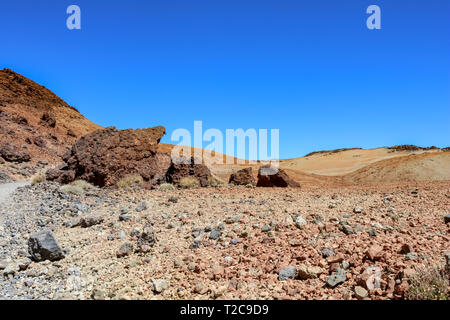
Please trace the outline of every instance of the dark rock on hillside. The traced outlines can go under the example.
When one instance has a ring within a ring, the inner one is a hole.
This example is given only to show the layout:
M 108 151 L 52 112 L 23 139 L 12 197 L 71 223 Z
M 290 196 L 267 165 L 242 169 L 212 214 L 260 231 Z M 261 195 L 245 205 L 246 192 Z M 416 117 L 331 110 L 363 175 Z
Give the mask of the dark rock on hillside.
M 0 147 L 0 156 L 5 160 L 8 162 L 13 162 L 17 163 L 28 162 L 32 159 L 29 153 L 20 150 L 15 146 L 9 143 L 7 143 L 1 146 Z
M 286 174 L 284 170 L 277 168 L 268 166 L 264 166 L 259 169 L 257 187 L 300 187 L 300 184 L 293 180 Z
M 56 120 L 53 114 L 46 112 L 42 115 L 40 124 L 46 126 L 53 128 L 56 126 Z
M 253 171 L 251 167 L 247 167 L 249 168 L 242 169 L 238 171 L 235 173 L 231 174 L 229 181 L 229 183 L 236 185 L 256 185 L 256 182 L 254 177 L 253 176 Z
M 33 143 L 37 146 L 42 148 L 46 147 L 46 143 L 45 139 L 41 136 L 38 136 L 33 138 Z
M 430 150 L 436 150 L 440 149 L 435 146 L 427 147 L 421 147 L 414 145 L 398 145 L 396 146 L 388 147 L 386 148 L 391 150 L 398 151 L 414 151 L 425 150 L 423 151 Z

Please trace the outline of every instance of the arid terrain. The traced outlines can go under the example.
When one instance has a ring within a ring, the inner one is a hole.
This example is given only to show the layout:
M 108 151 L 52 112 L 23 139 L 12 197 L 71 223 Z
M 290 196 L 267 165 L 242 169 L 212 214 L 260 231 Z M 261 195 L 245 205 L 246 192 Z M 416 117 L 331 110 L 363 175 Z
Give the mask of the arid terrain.
M 205 159 L 203 164 L 176 164 L 169 155 L 173 146 L 159 142 L 165 131 L 163 122 L 150 124 L 153 128 L 138 130 L 117 130 L 96 125 L 47 89 L 6 68 L 0 74 L 0 299 L 376 299 L 449 298 L 448 276 L 450 267 L 450 149 L 407 145 L 369 149 L 348 149 L 314 152 L 303 157 L 281 160 L 279 173 L 265 176 L 258 161 L 249 161 L 243 164 L 215 165 Z M 439 282 L 439 290 L 423 293 L 431 276 Z

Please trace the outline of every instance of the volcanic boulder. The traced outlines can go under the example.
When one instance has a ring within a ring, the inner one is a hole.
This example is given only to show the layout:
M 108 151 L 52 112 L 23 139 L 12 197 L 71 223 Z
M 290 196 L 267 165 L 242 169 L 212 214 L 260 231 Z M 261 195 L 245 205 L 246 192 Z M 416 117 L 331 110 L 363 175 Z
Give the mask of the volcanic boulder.
M 66 184 L 71 182 L 75 180 L 75 171 L 73 170 L 69 170 L 67 166 L 63 165 L 58 168 L 55 168 L 47 170 L 46 175 L 46 180 L 49 181 L 55 181 L 61 184 Z
M 75 173 L 73 179 L 82 179 L 100 187 L 109 186 L 115 186 L 120 179 L 127 176 L 136 175 L 141 176 L 146 184 L 151 186 L 164 180 L 171 161 L 170 156 L 157 152 L 159 141 L 165 133 L 165 127 L 158 127 L 143 129 L 136 129 L 118 130 L 114 127 L 98 130 L 84 136 L 73 145 L 71 151 L 64 155 L 65 166 L 47 173 L 47 177 L 51 176 L 51 180 L 70 182 L 71 172 Z M 65 174 L 65 177 L 60 176 Z
M 256 182 L 254 177 L 253 176 L 253 171 L 251 167 L 250 167 L 239 170 L 235 173 L 231 174 L 229 181 L 230 184 L 239 185 L 256 185 Z
M 64 258 L 64 253 L 63 251 L 55 239 L 51 231 L 49 230 L 43 230 L 30 236 L 28 243 L 28 250 L 34 261 L 42 261 L 46 260 L 55 261 Z
M 268 166 L 264 166 L 259 169 L 257 187 L 300 187 L 300 184 L 290 178 L 285 172 L 285 171 L 279 168 Z
M 176 185 L 180 185 L 181 180 L 186 177 L 193 177 L 197 178 L 199 182 L 201 187 L 205 187 L 208 185 L 208 181 L 212 176 L 212 175 L 208 167 L 201 162 L 200 160 L 192 158 L 175 158 L 167 172 L 166 177 L 167 181 L 171 183 Z
M 32 159 L 29 153 L 22 151 L 20 151 L 17 147 L 12 144 L 8 143 L 5 144 L 1 146 L 0 147 L 0 156 L 4 159 L 9 162 L 15 162 L 17 163 L 28 162 Z

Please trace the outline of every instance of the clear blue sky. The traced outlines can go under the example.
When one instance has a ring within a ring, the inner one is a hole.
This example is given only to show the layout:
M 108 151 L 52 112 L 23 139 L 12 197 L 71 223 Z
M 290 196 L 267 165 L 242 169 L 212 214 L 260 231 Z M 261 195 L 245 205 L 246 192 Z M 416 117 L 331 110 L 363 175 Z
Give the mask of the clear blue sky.
M 170 133 L 177 128 L 192 129 L 194 120 L 202 120 L 205 128 L 276 128 L 280 129 L 280 157 L 285 158 L 296 157 L 317 150 L 351 147 L 371 148 L 388 145 L 405 144 L 450 146 L 450 1 L 446 0 L 327 0 L 302 1 L 266 0 L 162 0 L 158 1 L 116 0 L 16 0 L 0 2 L 0 68 L 10 68 L 46 86 L 93 121 L 103 126 L 114 125 L 119 128 L 137 128 L 165 125 L 168 134 L 163 141 L 170 143 Z M 82 31 L 69 31 L 66 27 L 66 8 L 71 4 L 80 5 L 82 12 Z M 366 28 L 366 8 L 372 4 L 380 5 L 382 12 L 382 29 L 371 31 Z

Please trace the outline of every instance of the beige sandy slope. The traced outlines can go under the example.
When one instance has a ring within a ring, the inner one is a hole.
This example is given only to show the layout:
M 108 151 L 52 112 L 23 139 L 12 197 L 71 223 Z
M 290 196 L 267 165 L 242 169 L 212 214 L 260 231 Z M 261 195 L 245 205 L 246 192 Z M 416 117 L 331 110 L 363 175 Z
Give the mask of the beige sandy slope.
M 280 167 L 286 170 L 291 177 L 305 186 L 315 186 L 320 187 L 344 185 L 355 183 L 390 182 L 403 181 L 450 180 L 450 163 L 449 152 L 444 152 L 438 149 L 430 150 L 394 150 L 388 147 L 373 149 L 354 149 L 318 152 L 301 158 L 281 160 Z M 205 157 L 206 162 L 216 176 L 227 181 L 231 173 L 249 166 L 253 167 L 255 177 L 261 164 L 254 161 L 239 164 L 237 159 L 232 157 L 234 164 L 215 164 L 211 162 L 211 158 Z M 160 151 L 169 153 L 174 146 L 172 145 L 160 144 Z
M 355 183 L 380 183 L 404 181 L 425 181 L 450 180 L 450 152 L 442 152 L 438 153 L 430 153 L 404 156 L 377 162 L 344 176 L 344 180 Z
M 386 148 L 378 148 L 369 150 L 359 149 L 346 150 L 338 152 L 329 152 L 319 153 L 304 157 L 293 159 L 281 160 L 281 167 L 283 168 L 321 175 L 330 176 L 341 176 L 355 171 L 373 163 L 383 160 L 395 158 L 415 154 L 442 152 L 439 150 L 433 150 L 425 151 L 421 150 L 415 151 L 396 151 Z

